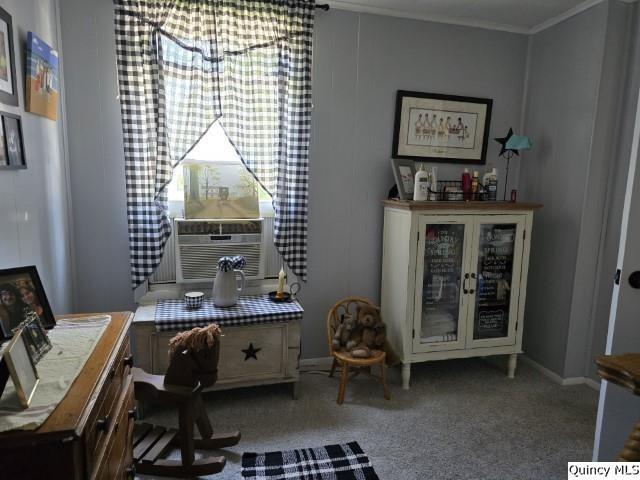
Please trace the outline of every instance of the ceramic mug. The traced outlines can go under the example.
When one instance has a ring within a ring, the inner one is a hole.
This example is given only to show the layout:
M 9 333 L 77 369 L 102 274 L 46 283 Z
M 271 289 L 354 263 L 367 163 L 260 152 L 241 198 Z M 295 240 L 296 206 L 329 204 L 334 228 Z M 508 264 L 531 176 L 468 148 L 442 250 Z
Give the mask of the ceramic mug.
M 184 294 L 185 301 L 187 309 L 197 309 L 201 307 L 203 303 L 204 298 L 204 294 L 201 292 L 188 292 Z

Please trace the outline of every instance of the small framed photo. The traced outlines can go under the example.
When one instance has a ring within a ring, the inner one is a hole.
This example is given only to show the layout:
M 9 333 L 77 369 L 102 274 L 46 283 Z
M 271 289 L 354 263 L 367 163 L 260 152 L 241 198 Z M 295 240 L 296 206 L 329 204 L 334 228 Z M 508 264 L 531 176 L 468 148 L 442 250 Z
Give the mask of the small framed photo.
M 51 341 L 38 316 L 33 312 L 29 312 L 27 320 L 22 329 L 22 333 L 29 348 L 34 363 L 37 364 L 52 347 Z
M 20 403 L 24 408 L 28 407 L 39 381 L 39 377 L 28 347 L 23 334 L 23 330 L 18 330 L 9 344 L 3 352 L 3 358 L 6 363 Z
M 0 103 L 9 105 L 18 106 L 18 95 L 16 85 L 15 60 L 14 50 L 12 20 L 11 15 L 4 9 L 0 7 Z
M 2 142 L 3 147 L 0 156 L 0 168 L 11 169 L 23 169 L 27 168 L 24 151 L 24 147 L 22 125 L 20 116 L 5 112 L 0 112 L 0 118 L 2 125 Z
M 15 330 L 19 329 L 22 323 L 33 317 L 32 312 L 36 315 L 44 327 L 48 329 L 55 327 L 55 320 L 35 265 L 15 268 L 0 270 L 0 334 L 0 340 L 11 338 Z
M 423 161 L 452 163 L 485 164 L 492 107 L 492 99 L 448 95 L 406 91 L 398 91 L 397 96 L 392 157 Z
M 399 197 L 402 200 L 413 200 L 414 185 L 416 170 L 415 163 L 413 160 L 405 159 L 391 159 L 391 163 L 398 191 Z

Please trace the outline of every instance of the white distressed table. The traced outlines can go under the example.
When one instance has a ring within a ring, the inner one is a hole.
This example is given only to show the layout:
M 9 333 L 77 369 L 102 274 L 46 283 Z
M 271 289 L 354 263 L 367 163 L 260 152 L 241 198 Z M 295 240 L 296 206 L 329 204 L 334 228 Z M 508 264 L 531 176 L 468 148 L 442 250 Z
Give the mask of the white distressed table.
M 302 307 L 296 302 L 285 305 L 284 314 L 280 316 L 273 310 L 278 304 L 265 304 L 262 310 L 259 302 L 255 302 L 256 297 L 241 297 L 239 302 L 251 302 L 250 308 L 217 308 L 208 303 L 200 310 L 184 312 L 177 308 L 178 302 L 174 305 L 162 300 L 149 305 L 141 305 L 136 311 L 132 326 L 132 343 L 135 365 L 150 373 L 164 375 L 168 364 L 168 342 L 177 332 L 212 323 L 219 323 L 223 333 L 218 371 L 218 379 L 215 385 L 204 391 L 281 383 L 291 383 L 293 397 L 297 399 L 299 374 L 300 336 L 300 323 L 303 313 Z M 265 303 L 270 301 L 264 296 Z

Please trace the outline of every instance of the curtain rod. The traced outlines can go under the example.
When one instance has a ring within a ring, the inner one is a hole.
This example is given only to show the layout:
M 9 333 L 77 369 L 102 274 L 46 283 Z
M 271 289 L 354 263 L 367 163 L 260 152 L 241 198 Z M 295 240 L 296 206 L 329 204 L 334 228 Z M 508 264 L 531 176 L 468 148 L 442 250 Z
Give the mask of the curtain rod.
M 315 7 L 316 9 L 320 9 L 326 11 L 328 11 L 330 8 L 329 4 L 316 4 Z

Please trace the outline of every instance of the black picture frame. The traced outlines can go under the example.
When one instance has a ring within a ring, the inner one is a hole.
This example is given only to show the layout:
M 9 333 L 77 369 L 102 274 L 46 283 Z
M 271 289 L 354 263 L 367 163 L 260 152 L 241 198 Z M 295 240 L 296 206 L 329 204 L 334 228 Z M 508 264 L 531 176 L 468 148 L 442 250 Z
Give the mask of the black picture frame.
M 392 153 L 392 158 L 443 163 L 474 164 L 485 165 L 489 134 L 493 99 L 484 98 L 399 90 L 396 97 L 396 105 Z M 427 121 L 429 115 L 433 115 L 432 122 Z M 442 116 L 438 116 L 437 112 L 441 112 Z M 457 115 L 458 121 L 454 121 Z
M 6 25 L 6 37 L 3 36 L 2 28 L 0 28 L 0 56 L 4 56 L 8 51 L 8 62 L 6 62 L 6 73 L 10 75 L 12 92 L 8 92 L 0 87 L 0 102 L 7 105 L 18 106 L 19 104 L 17 86 L 15 62 L 15 54 L 13 37 L 12 18 L 7 11 L 0 7 L 0 25 L 3 21 Z M 3 45 L 6 40 L 6 46 Z
M 27 167 L 24 145 L 23 131 L 22 126 L 22 121 L 21 116 L 7 112 L 0 112 L 1 144 L 2 150 L 0 156 L 0 169 L 26 169 Z
M 11 338 L 16 329 L 20 327 L 24 321 L 29 319 L 29 312 L 34 311 L 46 329 L 54 328 L 56 322 L 40 279 L 36 266 L 25 266 L 0 270 L 0 341 Z M 10 301 L 13 295 L 13 302 Z

